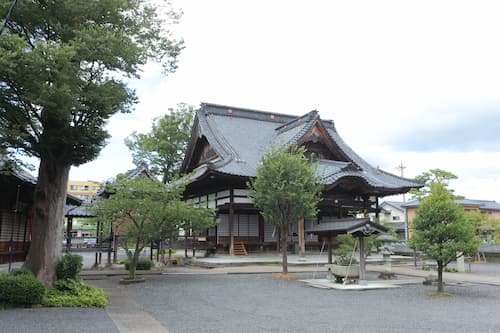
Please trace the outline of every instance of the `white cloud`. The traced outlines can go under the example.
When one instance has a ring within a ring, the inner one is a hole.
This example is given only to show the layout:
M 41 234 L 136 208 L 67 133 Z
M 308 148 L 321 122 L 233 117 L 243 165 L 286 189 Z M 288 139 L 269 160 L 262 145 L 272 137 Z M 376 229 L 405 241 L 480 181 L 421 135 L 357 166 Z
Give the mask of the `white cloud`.
M 179 59 L 179 70 L 162 79 L 158 66 L 148 65 L 140 81 L 133 82 L 141 101 L 133 114 L 116 116 L 109 122 L 114 144 L 105 149 L 97 161 L 87 164 L 95 173 L 95 178 L 73 169 L 71 177 L 105 179 L 132 166 L 130 155 L 120 141 L 134 130 L 144 132 L 149 130 L 152 118 L 160 116 L 180 102 L 198 104 L 203 101 L 301 115 L 313 109 L 319 110 L 321 117 L 334 120 L 341 135 L 361 156 L 389 171 L 401 161 L 408 165 L 407 175 L 414 176 L 430 168 L 448 169 L 460 176 L 456 191 L 466 196 L 500 200 L 499 152 L 485 146 L 474 149 L 433 152 L 409 152 L 394 141 L 406 140 L 438 123 L 466 123 L 487 106 L 499 105 L 500 93 L 500 45 L 498 41 L 500 3 L 493 1 L 470 2 L 466 1 L 283 1 L 177 0 L 173 4 L 183 8 L 185 15 L 177 29 L 185 40 L 186 46 Z M 465 138 L 462 134 L 451 132 L 457 142 Z M 106 167 L 91 167 L 102 162 Z M 490 113 L 498 114 L 495 109 L 488 109 Z

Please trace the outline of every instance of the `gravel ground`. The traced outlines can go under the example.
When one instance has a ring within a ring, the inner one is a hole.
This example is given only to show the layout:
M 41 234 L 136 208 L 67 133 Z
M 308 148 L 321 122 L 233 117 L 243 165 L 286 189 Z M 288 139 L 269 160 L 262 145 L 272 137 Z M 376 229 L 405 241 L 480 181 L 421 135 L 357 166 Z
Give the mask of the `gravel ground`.
M 297 280 L 281 280 L 272 278 L 272 274 L 211 274 L 199 275 L 189 274 L 148 276 L 145 283 L 126 286 L 118 285 L 118 277 L 107 278 L 93 283 L 113 290 L 135 300 L 137 309 L 151 315 L 172 333 L 193 332 L 452 332 L 500 332 L 500 287 L 482 285 L 446 286 L 446 291 L 452 293 L 454 297 L 438 298 L 428 296 L 436 288 L 419 285 L 404 285 L 400 288 L 368 291 L 345 291 L 318 289 L 307 286 L 298 279 L 311 279 L 311 273 L 297 275 Z M 39 309 L 16 309 L 0 311 L 0 332 L 119 332 L 105 309 Z
M 104 309 L 88 309 L 66 308 L 36 308 L 34 309 L 18 309 L 0 310 L 0 332 L 18 333 L 39 333 L 43 332 L 60 333 L 94 333 L 98 332 L 115 333 L 120 333 Z
M 500 288 L 481 285 L 467 286 L 446 286 L 446 291 L 452 293 L 454 297 L 436 298 L 428 296 L 436 288 L 419 285 L 405 285 L 398 289 L 363 291 L 342 291 L 311 288 L 297 280 L 274 280 L 270 274 L 248 274 L 244 275 L 177 275 L 148 277 L 146 283 L 129 287 L 128 294 L 143 306 L 142 310 L 149 313 L 173 333 L 188 332 L 457 332 L 500 332 L 500 317 L 497 312 L 500 307 Z M 308 274 L 298 278 L 310 278 Z

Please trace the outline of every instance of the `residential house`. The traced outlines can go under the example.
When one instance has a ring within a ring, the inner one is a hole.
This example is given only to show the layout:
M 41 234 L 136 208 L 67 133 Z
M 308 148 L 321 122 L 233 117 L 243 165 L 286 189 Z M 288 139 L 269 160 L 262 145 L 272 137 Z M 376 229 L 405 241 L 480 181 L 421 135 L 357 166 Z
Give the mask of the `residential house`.
M 495 201 L 489 200 L 460 199 L 455 200 L 455 202 L 463 207 L 465 211 L 477 211 L 481 213 L 486 214 L 491 217 L 495 219 L 500 220 L 500 204 Z M 419 205 L 419 200 L 414 200 L 406 203 L 401 206 L 406 209 L 406 218 L 408 222 L 408 234 L 410 239 L 413 232 L 413 221 L 416 215 L 416 211 Z
M 403 202 L 391 201 L 383 201 L 380 205 L 380 211 L 379 218 L 380 216 L 380 221 L 389 223 L 389 224 L 398 236 L 399 240 L 407 240 L 406 229 L 406 218 L 405 209 L 406 208 L 402 207 Z
M 81 181 L 69 180 L 68 183 L 67 192 L 81 199 L 86 203 L 90 203 L 95 196 L 101 188 L 102 184 L 98 182 L 94 181 Z
M 274 225 L 265 223 L 248 194 L 247 182 L 256 176 L 256 169 L 263 153 L 272 145 L 295 145 L 305 147 L 308 155 L 314 158 L 317 164 L 317 176 L 323 185 L 322 200 L 319 206 L 319 213 L 316 217 L 297 222 L 290 237 L 301 244 L 301 249 L 314 246 L 319 247 L 324 240 L 321 232 L 328 230 L 330 236 L 342 233 L 353 233 L 362 229 L 368 235 L 376 226 L 368 220 L 355 218 L 356 213 L 379 213 L 379 198 L 406 192 L 410 189 L 421 186 L 418 182 L 391 174 L 370 165 L 352 150 L 342 139 L 336 129 L 333 121 L 321 119 L 317 111 L 311 111 L 302 116 L 297 116 L 212 104 L 202 104 L 195 117 L 190 140 L 181 169 L 186 183 L 185 198 L 199 205 L 215 208 L 221 223 L 207 231 L 207 239 L 234 254 L 235 245 L 243 245 L 250 249 L 276 248 L 277 232 Z

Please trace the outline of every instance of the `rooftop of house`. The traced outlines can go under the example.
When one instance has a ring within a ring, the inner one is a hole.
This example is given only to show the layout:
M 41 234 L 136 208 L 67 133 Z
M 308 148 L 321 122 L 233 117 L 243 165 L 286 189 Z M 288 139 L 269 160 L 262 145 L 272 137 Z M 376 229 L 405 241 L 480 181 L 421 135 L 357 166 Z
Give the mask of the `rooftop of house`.
M 463 206 L 476 207 L 483 210 L 496 210 L 500 211 L 500 204 L 495 201 L 491 200 L 481 200 L 469 199 L 466 198 L 462 199 L 457 199 L 453 201 L 456 201 L 454 202 Z M 413 200 L 403 204 L 402 207 L 418 207 L 419 205 L 419 201 L 417 200 Z
M 405 204 L 404 202 L 392 201 L 384 201 L 379 205 L 382 206 L 383 206 L 388 205 L 401 211 L 405 211 L 404 210 L 403 204 Z M 384 207 L 380 207 L 382 208 Z

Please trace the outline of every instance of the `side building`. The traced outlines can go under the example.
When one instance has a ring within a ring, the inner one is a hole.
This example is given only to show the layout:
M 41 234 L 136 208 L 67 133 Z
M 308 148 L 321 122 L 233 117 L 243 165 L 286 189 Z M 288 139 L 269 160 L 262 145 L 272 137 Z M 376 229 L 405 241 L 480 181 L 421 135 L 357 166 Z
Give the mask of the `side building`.
M 485 214 L 494 219 L 500 221 L 500 203 L 490 200 L 459 199 L 453 201 L 463 207 L 465 211 L 476 211 Z M 413 232 L 413 221 L 416 215 L 416 211 L 419 206 L 419 200 L 414 200 L 406 203 L 402 204 L 406 211 L 406 215 L 408 230 L 408 235 L 410 239 Z
M 74 196 L 75 196 L 82 200 L 86 203 L 90 203 L 97 194 L 102 187 L 102 183 L 94 181 L 81 181 L 69 180 L 68 183 L 67 192 Z
M 235 243 L 242 243 L 250 250 L 276 247 L 278 237 L 274 225 L 265 223 L 248 195 L 247 182 L 256 176 L 256 169 L 263 153 L 273 144 L 305 146 L 307 154 L 314 157 L 317 163 L 317 175 L 323 185 L 322 198 L 317 217 L 297 222 L 290 237 L 307 247 L 320 246 L 323 239 L 317 237 L 327 230 L 329 236 L 344 233 L 362 232 L 369 234 L 373 224 L 365 218 L 356 218 L 360 213 L 366 216 L 370 213 L 380 214 L 379 198 L 395 194 L 406 193 L 409 189 L 422 186 L 418 182 L 397 176 L 371 166 L 351 149 L 341 138 L 332 120 L 322 120 L 316 110 L 301 116 L 297 116 L 212 104 L 202 104 L 196 114 L 187 151 L 181 168 L 186 184 L 185 199 L 216 210 L 221 223 L 207 231 L 207 239 L 233 254 Z
M 383 201 L 380 205 L 380 220 L 389 224 L 398 236 L 398 239 L 402 241 L 407 240 L 408 236 L 406 230 L 407 230 L 406 221 L 406 213 L 405 208 L 401 205 L 405 204 L 403 202 L 391 201 Z

